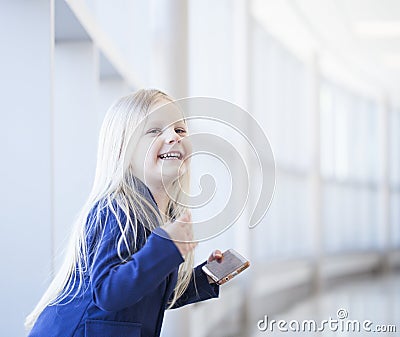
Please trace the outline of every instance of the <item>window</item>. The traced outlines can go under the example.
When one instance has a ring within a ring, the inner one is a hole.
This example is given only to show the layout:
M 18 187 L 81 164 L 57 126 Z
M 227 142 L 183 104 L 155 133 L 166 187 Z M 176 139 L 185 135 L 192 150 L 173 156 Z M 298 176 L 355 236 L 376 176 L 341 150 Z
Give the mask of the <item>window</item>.
M 322 210 L 324 241 L 324 248 L 328 254 L 343 251 L 365 250 L 379 247 L 382 241 L 384 230 L 379 224 L 380 205 L 379 200 L 379 171 L 380 159 L 379 155 L 378 112 L 377 103 L 323 79 L 320 91 L 321 127 L 321 170 L 323 182 L 323 193 Z

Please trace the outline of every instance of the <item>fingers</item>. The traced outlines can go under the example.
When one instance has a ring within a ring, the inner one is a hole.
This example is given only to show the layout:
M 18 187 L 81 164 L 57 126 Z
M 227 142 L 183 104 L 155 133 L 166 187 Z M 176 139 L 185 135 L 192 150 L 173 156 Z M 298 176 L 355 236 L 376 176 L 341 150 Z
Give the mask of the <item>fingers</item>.
M 222 262 L 223 258 L 223 255 L 221 251 L 219 250 L 214 250 L 210 256 L 208 260 L 208 262 L 210 262 L 216 260 L 218 261 L 216 262 Z
M 182 241 L 187 242 L 193 242 L 194 238 L 193 231 L 193 226 L 192 224 L 191 213 L 188 211 L 183 214 L 177 219 L 177 222 L 179 222 L 181 233 L 182 231 Z
M 189 252 L 193 251 L 198 244 L 198 242 L 194 242 L 194 238 L 192 221 L 191 212 L 187 211 L 175 220 L 179 223 L 180 239 L 180 243 L 176 242 L 181 251 L 183 257 L 185 257 Z
M 214 250 L 213 255 L 217 258 L 222 258 L 223 255 L 221 251 L 219 250 Z
M 183 257 L 187 255 L 190 252 L 196 247 L 198 243 L 194 241 L 194 238 L 192 222 L 191 213 L 188 211 L 176 218 L 174 222 L 170 223 L 164 228 L 168 233 L 173 242 L 175 243 Z
M 192 221 L 191 212 L 187 211 L 185 213 L 179 216 L 176 220 L 178 222 L 179 222 L 184 225 L 191 224 Z

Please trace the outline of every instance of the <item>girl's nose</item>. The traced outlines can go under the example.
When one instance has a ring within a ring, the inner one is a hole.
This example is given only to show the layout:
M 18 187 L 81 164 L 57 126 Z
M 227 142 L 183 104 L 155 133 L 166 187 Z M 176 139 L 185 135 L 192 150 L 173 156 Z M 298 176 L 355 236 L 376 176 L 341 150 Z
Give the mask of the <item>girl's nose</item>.
M 180 142 L 181 138 L 182 138 L 179 134 L 175 132 L 174 128 L 171 129 L 170 128 L 166 134 L 166 142 L 169 144 L 176 142 Z

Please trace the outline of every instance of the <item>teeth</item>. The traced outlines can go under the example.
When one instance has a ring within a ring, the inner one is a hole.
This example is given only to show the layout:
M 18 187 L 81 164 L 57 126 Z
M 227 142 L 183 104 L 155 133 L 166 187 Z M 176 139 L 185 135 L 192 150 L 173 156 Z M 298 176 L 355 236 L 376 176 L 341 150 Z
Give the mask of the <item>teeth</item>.
M 180 154 L 179 152 L 168 152 L 170 153 L 165 153 L 160 155 L 159 157 L 162 159 L 169 158 L 177 158 L 179 159 L 181 155 Z

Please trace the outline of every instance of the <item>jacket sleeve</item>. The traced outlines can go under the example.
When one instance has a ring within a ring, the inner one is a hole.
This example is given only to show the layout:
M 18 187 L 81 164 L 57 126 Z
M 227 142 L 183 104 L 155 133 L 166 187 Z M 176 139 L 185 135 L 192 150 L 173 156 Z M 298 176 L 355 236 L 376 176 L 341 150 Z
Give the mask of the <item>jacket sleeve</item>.
M 148 236 L 147 240 L 144 244 L 138 251 L 134 253 L 128 261 L 123 263 L 118 255 L 117 246 L 118 236 L 119 230 L 116 218 L 113 214 L 109 214 L 105 221 L 103 232 L 90 269 L 90 278 L 94 303 L 103 310 L 108 311 L 118 311 L 133 305 L 146 295 L 157 288 L 164 279 L 184 261 L 176 245 L 169 239 L 167 234 L 162 228 L 158 227 Z M 144 236 L 144 232 L 138 230 L 138 235 Z M 125 246 L 123 243 L 121 249 Z
M 172 309 L 178 308 L 185 305 L 202 301 L 213 298 L 219 297 L 219 290 L 220 286 L 215 283 L 210 284 L 206 275 L 202 270 L 202 266 L 206 264 L 207 261 L 205 261 L 193 269 L 193 273 L 188 287 L 184 293 L 177 300 L 171 308 Z M 174 294 L 173 292 L 169 300 L 170 302 L 172 299 Z

